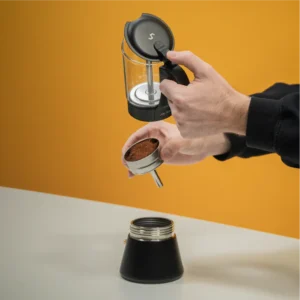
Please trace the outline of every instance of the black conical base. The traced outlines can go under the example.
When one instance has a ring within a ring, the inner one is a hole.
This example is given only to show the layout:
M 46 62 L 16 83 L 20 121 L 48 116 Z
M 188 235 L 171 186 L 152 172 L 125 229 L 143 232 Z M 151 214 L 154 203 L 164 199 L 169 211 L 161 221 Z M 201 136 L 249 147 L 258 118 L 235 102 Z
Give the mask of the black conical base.
M 140 241 L 133 239 L 129 236 L 128 237 L 120 269 L 121 276 L 125 279 L 132 282 L 152 284 L 159 283 L 167 283 L 178 279 L 182 276 L 184 271 L 181 259 L 176 236 L 164 241 Z
M 163 103 L 167 101 L 162 101 L 160 105 L 156 107 L 152 108 L 146 107 L 138 107 L 128 102 L 128 111 L 131 116 L 136 119 L 140 121 L 147 122 L 153 122 L 163 120 L 170 117 L 171 115 L 171 111 L 169 106 L 167 103 L 163 104 Z

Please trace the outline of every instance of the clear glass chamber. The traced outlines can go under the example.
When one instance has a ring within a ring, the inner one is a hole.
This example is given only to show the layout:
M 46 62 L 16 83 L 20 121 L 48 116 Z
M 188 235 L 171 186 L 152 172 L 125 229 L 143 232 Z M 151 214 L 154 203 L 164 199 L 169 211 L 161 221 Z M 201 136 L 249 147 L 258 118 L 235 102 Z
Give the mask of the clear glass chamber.
M 159 69 L 163 64 L 163 62 L 156 62 L 148 61 L 144 60 L 135 54 L 130 48 L 124 39 L 123 39 L 121 47 L 122 51 L 123 61 L 124 77 L 126 97 L 129 102 L 136 106 L 141 107 L 154 107 L 158 105 L 160 100 L 161 93 L 159 88 L 160 82 Z

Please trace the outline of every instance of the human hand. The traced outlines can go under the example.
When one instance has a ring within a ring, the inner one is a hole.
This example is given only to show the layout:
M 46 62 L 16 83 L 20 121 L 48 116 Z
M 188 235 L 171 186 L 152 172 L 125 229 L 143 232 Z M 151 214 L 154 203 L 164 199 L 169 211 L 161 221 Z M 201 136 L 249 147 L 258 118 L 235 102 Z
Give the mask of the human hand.
M 201 161 L 206 157 L 226 153 L 230 147 L 230 143 L 224 134 L 219 134 L 196 139 L 183 139 L 176 125 L 175 125 L 162 121 L 150 123 L 138 130 L 129 137 L 122 149 L 122 161 L 124 165 L 126 165 L 123 158 L 125 153 L 132 145 L 140 140 L 147 138 L 155 138 L 159 140 L 160 144 L 160 154 L 164 163 L 172 165 L 187 165 L 197 163 Z M 129 172 L 129 177 L 133 177 L 133 174 Z
M 208 64 L 195 55 L 188 51 L 179 52 L 169 51 L 167 54 L 168 59 L 174 63 L 182 65 L 186 67 L 193 72 L 195 79 L 187 86 L 182 85 L 170 80 L 163 80 L 160 86 L 161 92 L 168 98 L 170 107 L 178 128 L 182 137 L 187 138 L 195 138 L 227 132 L 245 135 L 246 130 L 247 116 L 250 102 L 250 98 L 240 93 L 230 86 L 224 78 L 219 74 Z

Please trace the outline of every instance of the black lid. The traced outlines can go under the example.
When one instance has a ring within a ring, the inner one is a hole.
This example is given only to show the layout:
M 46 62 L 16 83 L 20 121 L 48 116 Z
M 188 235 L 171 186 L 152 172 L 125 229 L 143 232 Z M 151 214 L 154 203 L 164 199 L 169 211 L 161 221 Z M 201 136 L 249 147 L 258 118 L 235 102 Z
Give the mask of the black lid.
M 170 50 L 174 50 L 174 38 L 173 34 L 171 30 L 166 23 L 159 18 L 153 15 L 149 14 L 143 13 L 140 18 L 134 21 L 126 23 L 124 33 L 126 42 L 133 52 L 140 57 L 146 60 L 153 61 L 161 61 L 160 57 L 153 44 L 158 41 L 162 43 Z

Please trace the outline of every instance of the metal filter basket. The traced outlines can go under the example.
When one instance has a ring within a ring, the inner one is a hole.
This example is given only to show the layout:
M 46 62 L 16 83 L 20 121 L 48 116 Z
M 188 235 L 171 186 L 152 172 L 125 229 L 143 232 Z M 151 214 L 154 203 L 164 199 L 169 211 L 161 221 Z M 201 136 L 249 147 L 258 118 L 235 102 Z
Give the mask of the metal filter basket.
M 158 187 L 162 187 L 163 185 L 162 181 L 158 175 L 156 170 L 163 162 L 160 156 L 159 149 L 159 142 L 157 139 L 153 138 L 148 138 L 139 141 L 131 146 L 126 152 L 124 155 L 124 160 L 129 170 L 135 175 L 143 175 L 149 173 L 151 174 L 155 182 Z M 146 156 L 140 159 L 136 160 L 129 160 L 128 158 L 130 154 L 137 145 L 145 141 L 149 141 L 156 144 L 157 145 L 153 152 L 150 153 Z

